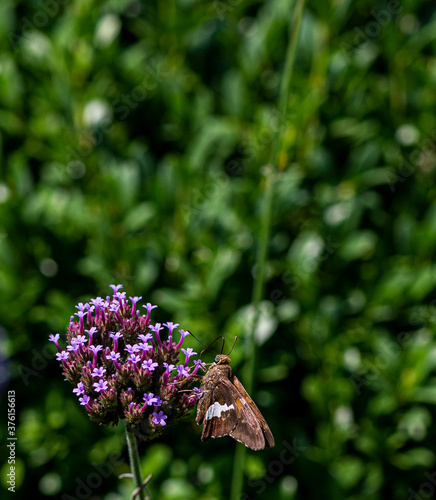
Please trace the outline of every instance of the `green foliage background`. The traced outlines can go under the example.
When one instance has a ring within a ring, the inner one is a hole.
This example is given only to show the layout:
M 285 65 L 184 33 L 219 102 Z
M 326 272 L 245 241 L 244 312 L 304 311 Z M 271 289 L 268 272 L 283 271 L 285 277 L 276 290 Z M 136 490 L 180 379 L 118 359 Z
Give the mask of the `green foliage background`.
M 1 457 L 7 459 L 5 391 L 15 389 L 18 405 L 17 498 L 78 498 L 78 484 L 93 484 L 87 498 L 114 500 L 130 498 L 131 480 L 116 477 L 128 471 L 123 429 L 103 429 L 88 420 L 61 374 L 47 340 L 49 333 L 64 332 L 75 303 L 108 293 L 110 283 L 124 283 L 127 292 L 159 305 L 154 320 L 177 322 L 207 343 L 219 335 L 241 337 L 232 354 L 233 371 L 242 373 L 246 334 L 252 313 L 251 301 L 263 201 L 265 168 L 280 119 L 284 124 L 266 271 L 266 287 L 257 337 L 256 379 L 253 394 L 276 437 L 276 448 L 248 455 L 243 499 L 401 499 L 425 492 L 435 465 L 436 343 L 434 298 L 436 223 L 435 155 L 436 129 L 436 18 L 433 2 L 417 0 L 399 2 L 308 0 L 304 10 L 287 117 L 277 113 L 277 102 L 293 0 L 156 1 L 122 0 L 2 0 L 0 7 L 0 311 L 2 367 Z M 235 444 L 229 437 L 203 444 L 193 418 L 168 429 L 161 441 L 140 446 L 144 474 L 153 473 L 151 488 L 155 499 L 228 499 Z M 299 447 L 292 463 L 284 459 L 287 445 Z M 90 476 L 102 462 L 110 473 Z M 6 488 L 7 463 L 1 469 L 1 485 Z M 191 338 L 189 344 L 198 351 L 202 348 Z

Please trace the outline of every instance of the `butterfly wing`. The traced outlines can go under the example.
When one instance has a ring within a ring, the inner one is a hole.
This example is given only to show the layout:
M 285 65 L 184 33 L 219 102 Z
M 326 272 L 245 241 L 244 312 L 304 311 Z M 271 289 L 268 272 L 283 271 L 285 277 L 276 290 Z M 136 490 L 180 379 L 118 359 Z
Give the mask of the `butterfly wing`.
M 256 422 L 257 422 L 260 427 L 263 438 L 263 446 L 260 448 L 252 448 L 252 446 L 246 445 L 253 449 L 260 449 L 274 447 L 275 443 L 274 438 L 270 429 L 263 416 L 258 408 L 245 389 L 242 384 L 237 377 L 233 375 L 232 378 L 233 385 L 240 395 L 240 401 L 242 401 L 244 406 L 248 406 L 250 409 Z M 231 434 L 230 435 L 239 441 L 241 440 Z M 235 430 L 236 432 L 238 429 L 238 425 Z M 249 413 L 246 410 L 245 413 Z
M 211 437 L 215 438 L 229 435 L 236 425 L 237 421 L 237 416 L 235 400 L 235 395 L 233 394 L 232 385 L 228 379 L 223 378 L 214 384 L 213 388 L 204 390 L 204 395 L 199 402 L 197 413 L 197 424 L 203 423 L 202 441 L 206 441 Z
M 259 450 L 264 448 L 266 443 L 262 429 L 252 409 L 238 389 L 228 378 L 220 378 L 209 393 L 206 392 L 205 397 L 199 407 L 201 413 L 197 412 L 197 423 L 203 423 L 203 431 L 201 439 L 206 442 L 210 437 L 214 438 L 229 435 L 246 446 L 254 450 Z M 202 415 L 202 419 L 198 419 L 198 415 Z

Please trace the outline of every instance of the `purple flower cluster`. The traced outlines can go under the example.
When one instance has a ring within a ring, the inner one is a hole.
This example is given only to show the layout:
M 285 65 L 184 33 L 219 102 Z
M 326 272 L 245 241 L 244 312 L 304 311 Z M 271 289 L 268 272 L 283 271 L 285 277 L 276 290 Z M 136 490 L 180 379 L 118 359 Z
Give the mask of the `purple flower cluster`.
M 67 346 L 63 351 L 59 345 L 60 334 L 50 335 L 49 340 L 53 341 L 59 351 L 56 356 L 62 367 L 65 378 L 75 386 L 73 391 L 79 399 L 80 405 L 84 406 L 91 420 L 105 425 L 118 423 L 119 419 L 124 419 L 130 432 L 145 440 L 153 438 L 160 434 L 163 427 L 176 421 L 187 413 L 199 398 L 202 392 L 196 387 L 189 389 L 199 368 L 205 368 L 200 359 L 194 361 L 194 366 L 189 366 L 189 358 L 196 354 L 192 348 L 181 348 L 184 338 L 189 333 L 181 329 L 179 341 L 173 341 L 173 332 L 180 325 L 171 323 L 150 325 L 150 313 L 156 307 L 148 303 L 143 306 L 147 312 L 141 316 L 136 304 L 142 297 L 129 297 L 130 301 L 126 299 L 126 293 L 120 291 L 123 285 L 111 285 L 113 296 L 105 299 L 98 297 L 85 304 L 80 303 L 76 306 L 77 311 L 71 318 L 67 333 Z M 163 341 L 161 332 L 166 329 L 168 338 Z M 179 362 L 180 353 L 184 353 L 184 363 Z

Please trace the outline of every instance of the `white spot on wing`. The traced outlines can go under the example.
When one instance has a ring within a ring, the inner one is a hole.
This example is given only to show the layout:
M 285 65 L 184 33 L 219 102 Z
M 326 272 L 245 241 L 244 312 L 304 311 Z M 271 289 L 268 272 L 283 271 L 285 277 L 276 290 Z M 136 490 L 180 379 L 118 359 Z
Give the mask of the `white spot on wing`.
M 227 404 L 222 405 L 218 402 L 215 402 L 214 404 L 209 407 L 207 411 L 205 416 L 206 420 L 209 420 L 215 417 L 221 418 L 221 413 L 224 412 L 231 410 L 229 409 L 234 409 L 234 405 L 232 403 L 229 407 Z

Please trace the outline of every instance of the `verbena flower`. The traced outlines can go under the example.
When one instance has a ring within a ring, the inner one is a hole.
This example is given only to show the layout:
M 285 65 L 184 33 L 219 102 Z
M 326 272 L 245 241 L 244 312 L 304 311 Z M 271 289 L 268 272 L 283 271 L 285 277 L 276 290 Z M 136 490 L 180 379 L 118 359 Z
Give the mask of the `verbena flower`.
M 73 392 L 92 420 L 101 424 L 117 424 L 120 419 L 124 419 L 130 432 L 145 440 L 157 437 L 165 426 L 174 423 L 190 410 L 201 395 L 201 391 L 196 387 L 189 389 L 199 368 L 205 365 L 198 359 L 194 361 L 194 366 L 188 366 L 189 358 L 196 354 L 191 348 L 182 349 L 181 345 L 188 332 L 179 329 L 180 337 L 173 341 L 174 330 L 180 325 L 170 322 L 163 324 L 150 324 L 151 311 L 156 307 L 148 303 L 144 306 L 147 314 L 141 315 L 137 305 L 141 297 L 126 298 L 125 292 L 119 292 L 123 285 L 111 285 L 113 296 L 105 299 L 98 297 L 88 303 L 75 305 L 77 310 L 71 318 L 66 337 L 66 347 L 63 351 L 59 344 L 60 334 L 50 335 L 49 340 L 54 342 L 58 350 L 57 358 L 60 362 L 65 378 L 74 385 Z

